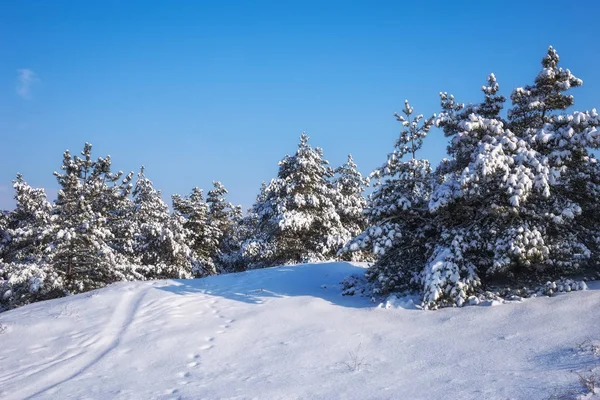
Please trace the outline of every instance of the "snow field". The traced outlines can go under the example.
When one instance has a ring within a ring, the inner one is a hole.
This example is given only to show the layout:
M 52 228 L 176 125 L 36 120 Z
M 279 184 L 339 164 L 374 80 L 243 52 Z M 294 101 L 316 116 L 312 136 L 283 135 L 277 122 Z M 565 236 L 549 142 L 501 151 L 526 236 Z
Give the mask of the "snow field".
M 0 314 L 0 322 L 6 329 L 0 336 L 0 399 L 443 399 L 545 399 L 556 393 L 578 388 L 576 372 L 595 367 L 598 357 L 577 347 L 584 340 L 600 340 L 600 286 L 592 283 L 587 291 L 531 299 L 494 307 L 470 307 L 423 311 L 417 309 L 410 298 L 386 302 L 389 309 L 370 302 L 370 298 L 341 296 L 339 282 L 350 274 L 364 273 L 364 266 L 345 263 L 326 263 L 272 268 L 200 279 L 118 283 L 101 290 L 26 306 Z

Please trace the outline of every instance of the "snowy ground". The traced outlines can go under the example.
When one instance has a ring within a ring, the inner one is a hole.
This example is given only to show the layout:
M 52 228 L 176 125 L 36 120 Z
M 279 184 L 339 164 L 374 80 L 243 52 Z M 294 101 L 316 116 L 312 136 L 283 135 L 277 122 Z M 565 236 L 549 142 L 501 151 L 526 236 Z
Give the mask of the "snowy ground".
M 542 399 L 580 389 L 577 373 L 593 368 L 600 359 L 577 345 L 588 339 L 600 343 L 600 285 L 590 285 L 590 290 L 490 307 L 479 306 L 435 311 L 419 311 L 409 301 L 396 303 L 399 308 L 379 308 L 367 298 L 341 296 L 338 282 L 347 276 L 365 269 L 345 262 L 274 268 L 197 280 L 120 283 L 95 292 L 35 304 L 0 314 L 0 388 L 0 398 L 5 399 L 335 399 Z

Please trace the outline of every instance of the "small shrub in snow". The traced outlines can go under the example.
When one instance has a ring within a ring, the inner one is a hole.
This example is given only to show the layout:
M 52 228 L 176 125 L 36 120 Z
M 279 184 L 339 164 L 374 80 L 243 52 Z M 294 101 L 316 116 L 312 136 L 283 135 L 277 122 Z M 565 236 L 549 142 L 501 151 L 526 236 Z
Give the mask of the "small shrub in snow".
M 358 275 L 351 275 L 340 282 L 342 290 L 342 295 L 347 296 L 359 295 L 362 296 L 369 296 L 372 292 L 372 286 L 367 280 L 364 276 Z
M 583 353 L 590 353 L 597 357 L 600 356 L 600 343 L 596 342 L 594 342 L 590 339 L 587 339 L 577 345 L 578 350 Z
M 600 373 L 593 369 L 592 369 L 582 373 L 577 373 L 579 378 L 579 382 L 582 386 L 587 392 L 586 394 L 600 394 Z
M 350 359 L 343 364 L 348 368 L 348 370 L 352 372 L 358 372 L 364 367 L 369 365 L 364 362 L 365 358 L 361 352 L 361 347 L 362 343 L 360 343 L 355 350 L 351 350 L 348 354 Z

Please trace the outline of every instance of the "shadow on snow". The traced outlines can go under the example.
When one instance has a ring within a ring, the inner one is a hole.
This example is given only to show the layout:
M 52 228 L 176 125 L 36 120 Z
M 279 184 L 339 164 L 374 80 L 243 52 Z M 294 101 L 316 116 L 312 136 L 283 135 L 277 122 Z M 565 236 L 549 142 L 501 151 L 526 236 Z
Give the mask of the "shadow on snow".
M 358 296 L 342 296 L 340 281 L 352 275 L 364 276 L 365 268 L 357 266 L 344 262 L 333 262 L 318 264 L 301 264 L 290 266 L 282 266 L 214 276 L 199 279 L 185 280 L 170 280 L 166 286 L 155 288 L 179 295 L 184 295 L 194 293 L 201 293 L 252 304 L 261 304 L 267 298 L 306 297 L 321 298 L 333 304 L 346 307 L 361 308 L 374 307 L 369 298 Z

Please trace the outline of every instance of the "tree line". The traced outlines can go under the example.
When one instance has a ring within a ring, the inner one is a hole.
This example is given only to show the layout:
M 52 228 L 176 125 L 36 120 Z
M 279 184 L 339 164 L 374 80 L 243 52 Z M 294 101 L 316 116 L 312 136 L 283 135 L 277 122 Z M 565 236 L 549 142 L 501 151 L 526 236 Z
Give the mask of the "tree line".
M 16 203 L 16 209 L 0 214 L 0 304 L 5 308 L 99 288 L 116 281 L 177 278 L 186 279 L 283 264 L 332 259 L 343 244 L 362 231 L 366 222 L 362 212 L 366 202 L 362 194 L 366 184 L 350 155 L 347 163 L 334 170 L 323 157 L 322 149 L 309 146 L 307 136 L 303 133 L 296 153 L 280 161 L 278 177 L 262 187 L 256 202 L 244 217 L 240 206 L 235 206 L 226 200 L 227 190 L 218 180 L 207 193 L 195 186 L 187 196 L 172 195 L 172 212 L 142 168 L 134 180 L 134 173 L 111 172 L 111 157 L 92 158 L 92 144 L 86 143 L 80 156 L 65 150 L 61 171 L 54 173 L 60 187 L 56 201 L 49 202 L 43 189 L 31 188 L 20 174 L 13 183 Z
M 499 93 L 499 85 L 493 73 L 482 88 L 483 98 L 479 103 L 458 103 L 451 94 L 440 93 L 441 111 L 427 118 L 416 114 L 407 100 L 402 113 L 394 115 L 403 128 L 385 163 L 364 179 L 350 155 L 346 164 L 331 169 L 320 148 L 312 148 L 303 132 L 296 153 L 280 160 L 277 177 L 262 186 L 253 206 L 245 214 L 226 200 L 227 191 L 219 181 L 206 193 L 196 187 L 186 196 L 174 195 L 172 213 L 142 169 L 137 175 L 111 172 L 111 157 L 92 159 L 91 145 L 86 144 L 79 157 L 65 151 L 61 172 L 54 172 L 60 186 L 57 201 L 49 203 L 43 190 L 30 187 L 19 174 L 14 182 L 16 209 L 0 214 L 0 303 L 5 309 L 35 301 L 93 289 L 120 280 L 200 277 L 284 264 L 335 259 L 374 261 L 365 274 L 375 295 L 401 291 L 419 291 L 426 309 L 463 304 L 473 295 L 499 282 L 520 283 L 525 281 L 551 279 L 590 271 L 598 272 L 600 245 L 600 212 L 596 206 L 600 193 L 600 165 L 591 150 L 600 147 L 599 118 L 596 110 L 566 113 L 566 109 L 574 104 L 574 98 L 565 92 L 584 83 L 567 69 L 559 67 L 559 54 L 550 46 L 533 84 L 514 89 L 510 96 L 511 109 L 504 111 L 507 99 Z M 436 126 L 449 138 L 448 157 L 435 167 L 418 155 L 429 132 Z M 374 192 L 366 198 L 364 192 L 370 179 Z

